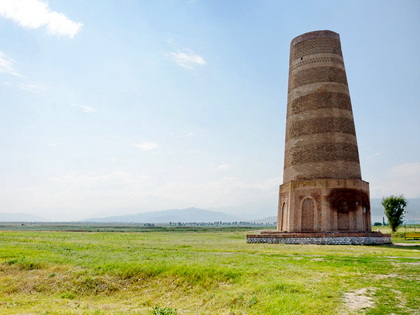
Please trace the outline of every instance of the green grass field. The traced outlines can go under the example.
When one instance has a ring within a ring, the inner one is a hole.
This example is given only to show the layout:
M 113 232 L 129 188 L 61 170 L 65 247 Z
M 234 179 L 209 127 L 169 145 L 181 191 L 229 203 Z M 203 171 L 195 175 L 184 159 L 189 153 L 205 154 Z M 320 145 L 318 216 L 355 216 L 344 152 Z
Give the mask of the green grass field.
M 143 232 L 79 232 L 57 231 L 0 231 L 0 314 L 7 314 L 268 314 L 419 314 L 420 296 L 419 276 L 420 272 L 420 246 L 350 246 L 246 244 L 245 235 L 251 231 L 242 229 L 195 229 L 163 230 Z

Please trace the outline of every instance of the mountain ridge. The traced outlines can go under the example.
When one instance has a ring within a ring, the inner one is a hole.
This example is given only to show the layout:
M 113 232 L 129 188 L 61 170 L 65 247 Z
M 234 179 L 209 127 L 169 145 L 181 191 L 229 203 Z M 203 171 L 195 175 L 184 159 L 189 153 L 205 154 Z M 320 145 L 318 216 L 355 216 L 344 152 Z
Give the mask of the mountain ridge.
M 204 223 L 222 221 L 223 222 L 231 222 L 240 221 L 260 223 L 272 222 L 276 221 L 276 216 L 264 216 L 264 219 L 252 219 L 230 215 L 223 211 L 217 211 L 217 209 L 209 210 L 192 207 L 182 209 L 173 209 L 153 211 L 132 214 L 118 215 L 103 217 L 72 221 L 73 222 L 87 222 L 110 223 L 146 223 L 193 222 L 202 222 Z M 24 213 L 0 213 L 0 222 L 50 222 L 50 220 L 35 215 Z M 420 224 L 420 198 L 407 198 L 408 204 L 406 208 L 407 212 L 404 219 L 405 224 Z M 381 203 L 382 198 L 371 198 L 371 217 L 372 223 L 387 221 Z M 272 210 L 273 214 L 278 210 Z
M 42 218 L 41 217 L 25 213 L 0 213 L 0 222 L 48 222 L 49 220 Z
M 154 211 L 118 216 L 111 216 L 100 218 L 93 218 L 82 221 L 85 222 L 117 223 L 159 223 L 182 222 L 202 222 L 206 223 L 219 221 L 226 222 L 239 221 L 243 219 L 225 213 L 216 211 L 190 207 L 191 208 L 179 209 L 174 209 Z

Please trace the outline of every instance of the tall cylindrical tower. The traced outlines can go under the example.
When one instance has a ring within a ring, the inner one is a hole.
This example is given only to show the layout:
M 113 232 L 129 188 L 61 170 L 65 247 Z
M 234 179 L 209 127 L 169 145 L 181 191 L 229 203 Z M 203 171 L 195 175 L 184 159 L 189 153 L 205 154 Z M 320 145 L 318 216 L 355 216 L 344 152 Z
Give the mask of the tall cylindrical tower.
M 330 31 L 316 31 L 298 36 L 291 42 L 290 57 L 285 154 L 284 175 L 283 182 L 300 179 L 331 178 L 344 178 L 361 179 L 361 175 L 354 123 L 339 35 Z
M 283 184 L 280 188 L 278 219 L 278 231 L 370 231 L 369 187 L 367 182 L 362 181 L 356 135 L 350 98 L 339 35 L 331 31 L 315 31 L 298 36 L 292 40 L 290 52 L 287 114 Z

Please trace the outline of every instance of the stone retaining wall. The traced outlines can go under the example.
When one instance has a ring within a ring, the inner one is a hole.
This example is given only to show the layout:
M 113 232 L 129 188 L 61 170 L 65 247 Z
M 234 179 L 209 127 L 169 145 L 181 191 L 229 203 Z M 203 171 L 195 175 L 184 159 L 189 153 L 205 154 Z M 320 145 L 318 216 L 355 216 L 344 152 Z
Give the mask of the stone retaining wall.
M 307 244 L 330 245 L 375 245 L 388 244 L 392 243 L 390 234 L 384 234 L 375 232 L 367 233 L 276 233 L 261 232 L 261 234 L 251 235 L 247 235 L 247 243 L 287 244 Z

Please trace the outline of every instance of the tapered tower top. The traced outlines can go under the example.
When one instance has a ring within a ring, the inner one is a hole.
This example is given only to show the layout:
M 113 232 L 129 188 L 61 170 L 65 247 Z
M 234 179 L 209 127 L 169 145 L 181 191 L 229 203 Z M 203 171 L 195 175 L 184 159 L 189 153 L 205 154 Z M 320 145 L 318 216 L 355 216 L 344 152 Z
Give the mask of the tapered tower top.
M 291 43 L 290 55 L 286 133 L 284 175 L 284 183 L 294 180 L 327 178 L 344 179 L 361 179 L 361 174 L 354 122 L 339 34 L 326 30 L 306 33 L 294 38 Z
M 314 31 L 306 33 L 305 33 L 294 38 L 291 43 L 291 47 L 302 41 L 319 38 L 322 37 L 328 37 L 334 39 L 340 40 L 340 37 L 338 33 L 328 30 L 321 30 L 317 31 Z

